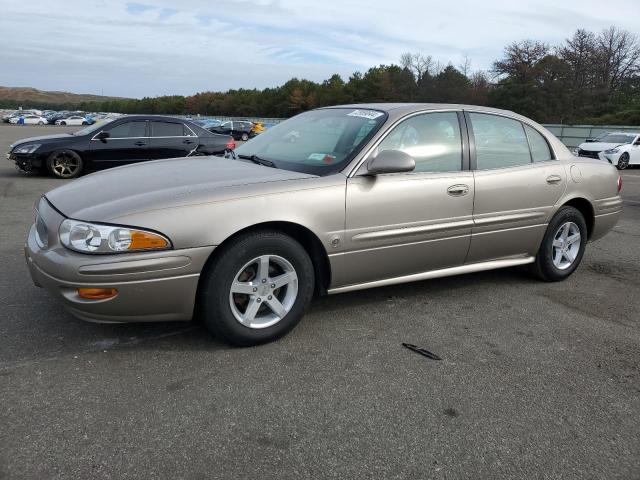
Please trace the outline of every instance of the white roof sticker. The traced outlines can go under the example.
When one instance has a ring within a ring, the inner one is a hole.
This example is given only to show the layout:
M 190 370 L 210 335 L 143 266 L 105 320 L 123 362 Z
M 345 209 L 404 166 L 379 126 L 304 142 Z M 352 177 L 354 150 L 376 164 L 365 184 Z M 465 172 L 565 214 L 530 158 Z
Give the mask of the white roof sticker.
M 359 117 L 370 119 L 374 119 L 379 117 L 383 115 L 383 113 L 381 112 L 370 110 L 355 110 L 350 113 L 346 115 L 350 116 Z

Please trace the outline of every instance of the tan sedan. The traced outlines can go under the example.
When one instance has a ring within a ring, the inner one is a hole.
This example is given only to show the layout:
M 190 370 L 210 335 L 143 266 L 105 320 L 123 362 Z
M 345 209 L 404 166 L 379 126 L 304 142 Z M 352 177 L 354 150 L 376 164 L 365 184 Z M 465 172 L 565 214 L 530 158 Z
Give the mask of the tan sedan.
M 203 157 L 163 160 L 118 168 L 78 179 L 44 195 L 37 204 L 36 221 L 30 231 L 25 249 L 33 281 L 58 297 L 72 313 L 84 319 L 103 322 L 189 320 L 198 315 L 215 334 L 233 344 L 248 345 L 269 341 L 284 335 L 300 321 L 315 292 L 322 295 L 525 264 L 543 281 L 565 280 L 578 267 L 588 241 L 602 237 L 615 225 L 621 210 L 620 179 L 614 167 L 603 161 L 574 157 L 561 142 L 536 122 L 510 112 L 474 106 L 431 104 L 369 104 L 317 109 L 291 118 L 239 147 L 233 158 Z

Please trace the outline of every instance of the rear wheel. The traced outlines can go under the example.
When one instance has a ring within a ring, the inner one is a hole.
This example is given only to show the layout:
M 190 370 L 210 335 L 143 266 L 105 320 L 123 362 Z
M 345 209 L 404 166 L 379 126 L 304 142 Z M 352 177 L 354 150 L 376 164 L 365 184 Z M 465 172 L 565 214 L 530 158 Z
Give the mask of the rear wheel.
M 81 157 L 75 152 L 71 150 L 60 150 L 52 153 L 47 160 L 47 170 L 53 175 L 59 178 L 68 179 L 77 177 L 82 172 L 83 164 Z
M 38 124 L 39 125 L 44 125 L 44 122 L 43 121 L 39 121 Z
M 243 141 L 247 141 L 249 138 L 249 134 L 245 132 L 243 132 L 241 136 L 241 140 Z
M 224 341 L 241 346 L 254 345 L 271 341 L 283 336 L 296 326 L 310 302 L 314 291 L 314 268 L 306 251 L 295 239 L 274 231 L 261 231 L 247 234 L 239 238 L 221 252 L 219 257 L 204 273 L 200 288 L 201 310 L 205 323 L 212 333 Z
M 583 256 L 587 240 L 587 230 L 585 220 L 581 212 L 572 207 L 566 206 L 558 211 L 549 224 L 532 268 L 534 274 L 542 280 L 551 282 L 563 280 L 571 275 L 579 265 Z
M 622 170 L 626 169 L 629 165 L 629 154 L 625 151 L 620 157 L 618 161 L 616 166 L 618 170 Z

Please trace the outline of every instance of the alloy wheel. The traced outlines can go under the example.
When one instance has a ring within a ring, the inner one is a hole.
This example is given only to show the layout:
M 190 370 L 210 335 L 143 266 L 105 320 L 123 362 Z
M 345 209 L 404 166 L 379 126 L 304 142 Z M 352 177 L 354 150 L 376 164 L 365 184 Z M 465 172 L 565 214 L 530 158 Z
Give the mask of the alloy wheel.
M 564 270 L 571 267 L 578 255 L 581 245 L 581 237 L 580 230 L 577 224 L 573 222 L 566 222 L 560 226 L 554 236 L 552 244 L 552 257 L 554 266 L 560 270 Z
M 77 158 L 70 154 L 65 152 L 61 152 L 54 157 L 52 164 L 52 169 L 56 175 L 62 178 L 69 178 L 74 176 L 77 172 L 80 167 L 79 162 Z
M 229 301 L 232 312 L 237 321 L 246 327 L 254 329 L 266 328 L 274 325 L 284 318 L 294 305 L 298 294 L 298 277 L 292 264 L 284 258 L 276 255 L 263 255 L 253 259 L 245 264 L 234 277 L 229 294 Z
M 628 154 L 624 153 L 619 159 L 617 164 L 617 168 L 621 170 L 625 169 L 628 167 L 629 163 L 629 158 Z

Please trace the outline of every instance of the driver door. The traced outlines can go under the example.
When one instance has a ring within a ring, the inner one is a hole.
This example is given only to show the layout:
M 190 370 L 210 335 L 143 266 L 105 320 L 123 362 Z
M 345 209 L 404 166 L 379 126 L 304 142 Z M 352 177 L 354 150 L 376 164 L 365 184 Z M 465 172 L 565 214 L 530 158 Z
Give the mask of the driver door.
M 473 173 L 468 170 L 468 146 L 462 113 L 454 111 L 415 114 L 401 122 L 390 131 L 371 154 L 375 155 L 381 150 L 400 150 L 412 156 L 417 163 L 414 172 L 367 176 L 363 170 L 347 180 L 346 207 L 346 223 L 344 253 L 335 274 L 336 283 L 343 286 L 369 282 L 462 265 L 465 261 L 471 238 L 474 191 Z

